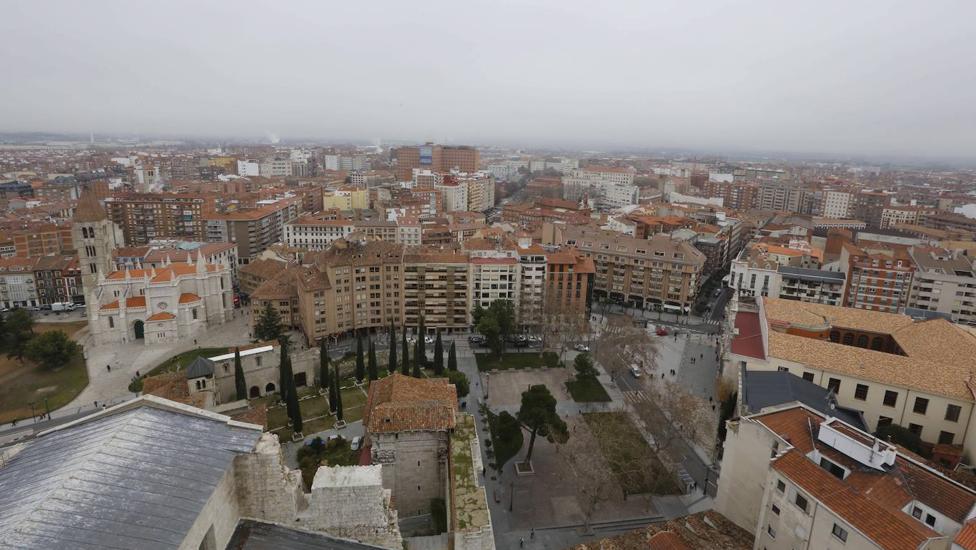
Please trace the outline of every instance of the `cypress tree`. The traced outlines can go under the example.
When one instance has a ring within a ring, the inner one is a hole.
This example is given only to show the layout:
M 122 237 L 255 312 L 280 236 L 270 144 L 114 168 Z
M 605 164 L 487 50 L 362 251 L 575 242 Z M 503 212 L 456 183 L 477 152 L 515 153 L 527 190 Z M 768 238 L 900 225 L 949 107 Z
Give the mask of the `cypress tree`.
M 433 368 L 435 376 L 441 376 L 444 371 L 444 353 L 440 329 L 439 331 L 438 329 L 436 337 L 434 351 Z
M 389 333 L 389 354 L 388 371 L 392 376 L 397 370 L 397 348 L 396 350 L 397 343 L 395 337 L 395 330 L 391 319 Z
M 422 338 L 418 338 L 417 342 L 415 345 L 415 358 L 413 363 L 413 367 L 412 376 L 416 378 L 420 378 L 422 365 L 421 364 L 421 353 L 420 349 Z
M 338 382 L 339 378 L 338 368 L 337 366 L 336 375 L 334 385 L 335 385 L 336 403 L 336 407 L 335 411 L 337 420 L 342 421 L 344 418 L 342 401 L 341 390 Z
M 329 391 L 329 402 L 330 412 L 334 414 L 336 413 L 338 400 L 337 396 L 338 390 L 338 366 L 336 368 L 335 376 L 330 376 L 330 381 L 328 389 Z
M 236 396 L 237 400 L 242 400 L 247 398 L 247 387 L 241 360 L 239 348 L 235 348 L 235 362 L 234 366 L 235 372 L 235 380 Z
M 402 332 L 402 357 L 400 358 L 400 362 L 402 366 L 401 369 L 403 375 L 407 376 L 410 374 L 410 370 L 409 349 L 406 334 L 405 328 Z
M 368 349 L 369 347 L 368 356 L 367 373 L 370 381 L 377 380 L 378 378 L 378 367 L 374 343 L 370 339 Z
M 361 338 L 357 337 L 357 346 L 356 365 L 355 376 L 358 383 L 361 383 L 365 377 L 365 367 L 364 352 Z
M 320 388 L 327 391 L 331 391 L 329 359 L 328 351 L 326 345 L 326 339 L 324 336 L 320 341 L 320 373 L 319 380 Z
M 455 344 L 452 340 L 451 346 L 449 351 L 448 362 L 447 366 L 449 371 L 455 372 L 458 370 L 456 354 Z
M 416 347 L 417 355 L 416 361 L 419 363 L 421 368 L 426 368 L 426 345 L 425 338 L 426 334 L 424 316 L 421 314 L 419 321 Z
M 293 376 L 288 382 L 288 386 L 287 397 L 286 396 L 287 413 L 292 422 L 293 431 L 296 433 L 302 433 L 303 421 L 301 414 L 300 406 L 297 395 L 297 390 Z
M 290 358 L 288 352 L 288 347 L 287 343 L 282 342 L 280 346 L 281 355 L 280 353 L 279 376 L 279 392 L 282 401 L 286 403 L 288 387 L 287 380 L 292 377 L 291 373 Z

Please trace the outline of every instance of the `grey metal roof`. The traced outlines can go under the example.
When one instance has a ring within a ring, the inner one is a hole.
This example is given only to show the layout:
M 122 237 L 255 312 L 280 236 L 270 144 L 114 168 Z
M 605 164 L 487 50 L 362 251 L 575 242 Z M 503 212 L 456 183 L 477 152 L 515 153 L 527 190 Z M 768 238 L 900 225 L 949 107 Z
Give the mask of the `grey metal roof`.
M 788 266 L 781 266 L 777 269 L 780 273 L 785 274 L 797 279 L 815 282 L 820 282 L 843 283 L 845 279 L 845 274 L 841 272 L 837 272 L 813 269 Z
M 186 375 L 187 379 L 199 378 L 200 377 L 212 376 L 214 371 L 214 362 L 199 354 L 186 368 Z
M 904 313 L 913 319 L 921 319 L 926 320 L 942 318 L 948 320 L 952 320 L 951 314 L 942 312 L 911 307 L 906 307 Z
M 219 420 L 144 405 L 131 410 L 111 413 L 47 433 L 24 444 L 24 448 L 0 465 L 0 548 L 33 549 L 65 548 L 78 549 L 177 549 L 237 454 L 252 451 L 261 431 L 231 426 Z
M 324 549 L 333 550 L 373 550 L 377 547 L 342 539 L 338 539 L 325 534 L 311 533 L 287 528 L 283 526 L 250 520 L 241 520 L 238 525 L 231 540 L 225 550 L 320 550 Z
M 757 413 L 767 407 L 796 402 L 802 403 L 828 416 L 836 417 L 862 430 L 867 430 L 862 414 L 855 410 L 839 406 L 829 390 L 788 372 L 774 371 L 750 371 L 742 370 L 742 401 L 751 413 Z

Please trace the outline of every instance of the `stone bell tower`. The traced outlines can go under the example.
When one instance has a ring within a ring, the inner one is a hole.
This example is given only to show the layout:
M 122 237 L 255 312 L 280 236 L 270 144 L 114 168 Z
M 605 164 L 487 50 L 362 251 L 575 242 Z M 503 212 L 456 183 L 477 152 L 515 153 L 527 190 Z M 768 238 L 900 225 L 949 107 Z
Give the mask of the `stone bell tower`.
M 99 275 L 104 276 L 114 271 L 113 251 L 124 244 L 123 234 L 120 228 L 109 219 L 104 209 L 92 191 L 85 189 L 79 199 L 72 222 L 72 233 L 73 243 L 78 254 L 86 303 L 90 309 L 95 304 L 93 293 L 98 287 Z

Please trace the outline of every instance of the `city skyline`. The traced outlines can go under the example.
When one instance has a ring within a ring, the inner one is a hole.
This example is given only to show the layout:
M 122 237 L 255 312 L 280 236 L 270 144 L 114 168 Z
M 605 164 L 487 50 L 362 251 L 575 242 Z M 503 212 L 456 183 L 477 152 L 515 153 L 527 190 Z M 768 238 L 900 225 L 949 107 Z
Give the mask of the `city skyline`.
M 137 15 L 121 4 L 101 2 L 81 7 L 65 3 L 53 9 L 14 2 L 0 27 L 13 43 L 30 44 L 1 60 L 15 85 L 0 92 L 0 131 L 88 132 L 193 136 L 285 137 L 361 141 L 423 141 L 573 148 L 715 151 L 973 160 L 968 133 L 976 114 L 966 93 L 973 55 L 964 33 L 973 8 L 960 3 L 891 6 L 830 4 L 813 9 L 761 3 L 749 7 L 616 4 L 594 12 L 584 4 L 481 5 L 459 10 L 432 3 L 424 12 L 404 5 L 322 7 L 307 3 L 279 6 L 235 5 L 237 26 L 227 31 L 228 5 L 175 9 L 146 6 Z

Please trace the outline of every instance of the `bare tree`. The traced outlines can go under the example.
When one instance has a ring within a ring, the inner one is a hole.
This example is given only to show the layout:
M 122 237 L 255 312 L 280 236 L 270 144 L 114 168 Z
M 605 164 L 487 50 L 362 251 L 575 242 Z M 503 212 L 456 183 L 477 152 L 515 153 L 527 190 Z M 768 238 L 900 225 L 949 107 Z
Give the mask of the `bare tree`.
M 654 366 L 657 355 L 657 342 L 643 326 L 636 325 L 634 321 L 630 316 L 622 315 L 607 315 L 605 325 L 601 330 L 594 342 L 593 351 L 596 361 L 606 369 L 615 378 L 624 375 L 633 364 L 639 367 Z
M 541 314 L 542 322 L 541 326 L 542 332 L 542 349 L 556 351 L 561 357 L 573 343 L 580 343 L 589 335 L 589 327 L 587 315 L 585 308 L 571 305 L 555 299 L 547 299 L 543 305 Z
M 651 394 L 648 398 L 637 401 L 633 406 L 635 414 L 650 432 L 654 439 L 653 446 L 657 453 L 668 453 L 677 439 L 683 438 L 688 442 L 710 450 L 713 446 L 716 432 L 715 417 L 710 404 L 705 400 L 692 394 L 676 383 L 668 381 L 656 381 L 650 385 Z
M 559 453 L 571 476 L 577 499 L 584 517 L 585 532 L 590 532 L 590 523 L 598 507 L 602 503 L 622 497 L 622 491 L 605 458 L 598 442 L 581 419 L 576 419 L 572 435 L 566 443 L 560 446 Z

